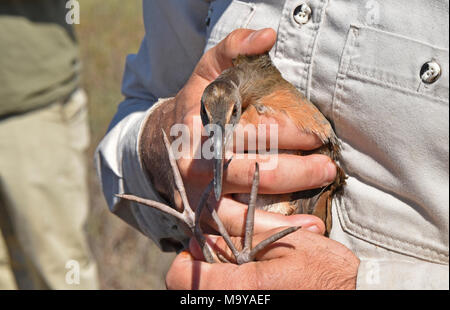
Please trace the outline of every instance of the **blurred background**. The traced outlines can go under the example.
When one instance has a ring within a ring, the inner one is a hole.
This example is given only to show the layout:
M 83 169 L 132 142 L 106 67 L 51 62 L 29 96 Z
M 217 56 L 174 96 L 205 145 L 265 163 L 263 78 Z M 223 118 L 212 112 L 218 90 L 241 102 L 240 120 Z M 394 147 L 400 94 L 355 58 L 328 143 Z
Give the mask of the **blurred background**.
M 161 252 L 153 242 L 111 213 L 108 209 L 94 167 L 94 151 L 105 133 L 118 105 L 122 101 L 121 86 L 126 56 L 137 52 L 144 36 L 142 13 L 142 0 L 77 0 L 0 0 L 0 289 L 165 289 L 164 278 L 175 254 Z M 79 23 L 71 27 L 65 14 L 70 8 L 69 4 L 80 6 Z M 85 94 L 77 88 L 84 89 L 87 95 L 87 110 Z M 86 194 L 86 178 L 88 182 L 88 198 Z
M 144 34 L 144 29 L 142 15 L 142 0 L 108 0 L 107 2 L 95 0 L 79 0 L 80 6 L 80 23 L 75 28 L 80 47 L 82 66 L 82 85 L 88 95 L 89 116 L 91 133 L 91 145 L 88 150 L 90 202 L 90 212 L 86 228 L 90 246 L 97 262 L 99 271 L 100 289 L 165 289 L 164 276 L 174 257 L 173 253 L 162 253 L 153 242 L 132 228 L 117 217 L 109 212 L 102 194 L 93 164 L 93 155 L 96 147 L 103 136 L 122 98 L 121 91 L 121 84 L 126 55 L 137 52 Z

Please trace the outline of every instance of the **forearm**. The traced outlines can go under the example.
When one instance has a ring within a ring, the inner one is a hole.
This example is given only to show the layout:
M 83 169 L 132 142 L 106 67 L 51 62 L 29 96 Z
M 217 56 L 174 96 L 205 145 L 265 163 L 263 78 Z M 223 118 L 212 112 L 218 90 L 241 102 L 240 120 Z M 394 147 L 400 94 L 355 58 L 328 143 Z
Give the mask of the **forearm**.
M 132 193 L 151 200 L 164 201 L 154 188 L 142 163 L 139 142 L 143 133 L 146 122 L 149 118 L 165 101 L 161 100 L 153 105 L 146 100 L 128 99 L 122 103 L 109 131 L 97 148 L 95 158 L 97 170 L 102 186 L 103 192 L 109 207 L 112 212 L 156 242 L 165 251 L 180 250 L 187 237 L 183 232 L 179 230 L 175 219 L 150 208 L 118 199 L 116 194 Z
M 173 175 L 163 141 L 162 135 L 162 131 L 169 135 L 171 126 L 176 123 L 176 119 L 175 98 L 169 98 L 161 102 L 148 116 L 143 125 L 139 140 L 139 153 L 143 167 L 155 189 L 162 199 L 163 199 L 172 206 L 176 205 L 177 199 L 174 195 L 176 188 L 173 179 Z

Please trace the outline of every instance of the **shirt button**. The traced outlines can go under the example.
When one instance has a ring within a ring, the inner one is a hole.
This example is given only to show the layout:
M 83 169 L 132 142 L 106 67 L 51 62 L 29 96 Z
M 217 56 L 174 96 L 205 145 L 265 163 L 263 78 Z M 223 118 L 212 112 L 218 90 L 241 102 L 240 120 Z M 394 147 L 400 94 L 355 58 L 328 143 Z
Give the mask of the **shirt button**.
M 312 11 L 310 7 L 305 3 L 303 3 L 301 4 L 295 8 L 293 15 L 294 16 L 294 20 L 299 24 L 306 24 L 310 19 Z
M 423 65 L 420 71 L 420 75 L 421 79 L 424 83 L 429 84 L 433 83 L 440 77 L 441 73 L 441 68 L 439 64 L 437 62 L 433 61 L 429 61 Z

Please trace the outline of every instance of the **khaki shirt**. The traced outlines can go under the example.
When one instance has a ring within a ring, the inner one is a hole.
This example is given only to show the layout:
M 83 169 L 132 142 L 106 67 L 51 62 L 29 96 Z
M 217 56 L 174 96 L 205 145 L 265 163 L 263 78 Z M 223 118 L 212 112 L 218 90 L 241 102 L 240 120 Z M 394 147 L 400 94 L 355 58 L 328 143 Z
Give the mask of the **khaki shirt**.
M 172 226 L 173 219 L 157 211 L 124 202 L 119 203 L 113 194 L 127 192 L 153 199 L 159 199 L 141 166 L 137 142 L 143 122 L 155 106 L 165 102 L 159 98 L 172 97 L 183 86 L 203 52 L 216 44 L 235 28 L 257 29 L 271 27 L 278 32 L 277 42 L 271 52 L 272 59 L 283 75 L 310 99 L 332 123 L 342 144 L 342 157 L 340 163 L 349 176 L 343 197 L 334 201 L 332 238 L 344 244 L 361 259 L 356 286 L 361 289 L 417 289 L 448 288 L 449 134 L 448 100 L 449 96 L 448 15 L 449 1 L 404 0 L 400 1 L 288 0 L 243 1 L 217 0 L 210 3 L 202 0 L 174 1 L 143 1 L 146 34 L 138 54 L 128 56 L 122 91 L 127 98 L 121 104 L 106 136 L 97 149 L 97 165 L 106 198 L 112 210 L 158 243 L 163 250 L 178 249 L 177 242 L 186 238 L 180 230 Z
M 56 101 L 65 101 L 79 86 L 80 64 L 77 44 L 72 25 L 66 22 L 66 15 L 69 11 L 66 7 L 66 1 L 56 0 L 0 0 L 0 117 L 6 115 L 26 112 L 47 105 Z

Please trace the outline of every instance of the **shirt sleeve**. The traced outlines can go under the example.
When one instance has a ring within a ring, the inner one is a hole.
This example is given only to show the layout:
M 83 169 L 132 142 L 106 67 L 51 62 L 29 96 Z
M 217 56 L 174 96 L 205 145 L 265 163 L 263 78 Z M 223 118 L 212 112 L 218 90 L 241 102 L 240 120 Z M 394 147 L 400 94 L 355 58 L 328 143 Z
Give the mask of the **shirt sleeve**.
M 144 23 L 146 33 L 138 53 L 127 57 L 122 87 L 125 98 L 118 108 L 105 136 L 100 143 L 95 153 L 95 160 L 97 172 L 101 181 L 102 189 L 110 210 L 131 225 L 155 241 L 163 251 L 179 251 L 187 245 L 187 235 L 178 227 L 176 219 L 151 208 L 117 198 L 116 194 L 129 193 L 145 198 L 163 202 L 153 187 L 142 165 L 139 153 L 139 136 L 150 113 L 166 102 L 164 98 L 174 96 L 186 82 L 203 52 L 206 27 L 204 23 L 209 7 L 208 2 L 203 0 L 190 0 L 184 1 L 168 0 L 147 1 L 143 0 Z

